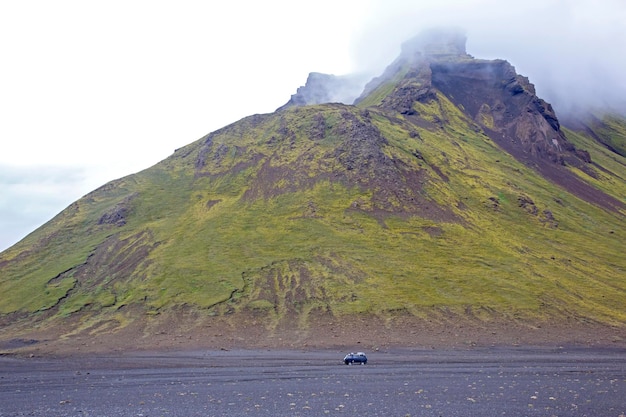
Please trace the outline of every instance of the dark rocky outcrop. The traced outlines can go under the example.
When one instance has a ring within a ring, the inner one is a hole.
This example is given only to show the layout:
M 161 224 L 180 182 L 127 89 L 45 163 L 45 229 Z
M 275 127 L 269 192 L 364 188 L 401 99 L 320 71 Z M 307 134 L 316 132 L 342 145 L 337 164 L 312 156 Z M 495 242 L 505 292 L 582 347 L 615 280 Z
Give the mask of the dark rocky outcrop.
M 383 95 L 379 102 L 373 103 L 389 111 L 412 117 L 413 122 L 428 127 L 443 129 L 446 121 L 435 117 L 431 123 L 420 118 L 416 104 L 421 103 L 427 104 L 439 101 L 438 94 L 442 94 L 475 123 L 475 128 L 481 130 L 504 150 L 526 165 L 533 167 L 545 177 L 585 200 L 612 210 L 624 207 L 622 203 L 583 181 L 563 166 L 569 165 L 593 174 L 586 166 L 593 162 L 588 151 L 576 148 L 566 137 L 555 112 L 551 105 L 537 96 L 534 86 L 526 77 L 519 75 L 511 64 L 504 60 L 483 60 L 474 58 L 465 51 L 465 35 L 457 31 L 428 31 L 403 44 L 401 55 L 385 70 L 383 74 L 366 85 L 363 93 L 354 103 L 362 103 L 391 85 L 391 92 Z
M 560 130 L 560 125 L 552 106 L 536 96 L 534 87 L 526 77 L 518 75 L 511 64 L 503 60 L 488 61 L 484 60 L 466 60 L 447 62 L 430 62 L 433 87 L 440 91 L 456 104 L 461 106 L 469 116 L 483 128 L 495 140 L 512 153 L 519 155 L 524 154 L 526 158 L 547 160 L 559 164 L 564 164 L 566 160 L 575 164 L 582 162 L 574 151 L 574 147 Z M 504 142 L 509 142 L 514 146 L 505 145 Z
M 138 194 L 134 193 L 124 198 L 124 199 L 119 203 L 112 207 L 101 216 L 98 222 L 99 225 L 112 225 L 120 227 L 125 225 L 127 221 L 127 217 L 129 213 L 130 209 L 130 205 L 132 201 Z
M 408 71 L 402 79 L 407 80 L 412 80 L 413 92 L 418 94 L 411 94 L 417 99 L 421 96 L 426 95 L 431 86 L 430 82 L 431 78 L 429 63 L 433 60 L 446 60 L 464 58 L 471 59 L 472 57 L 465 52 L 466 36 L 461 30 L 430 30 L 424 32 L 408 41 L 403 43 L 399 57 L 386 68 L 382 75 L 374 78 L 367 83 L 361 95 L 354 102 L 359 103 L 381 85 L 396 77 L 404 71 Z M 407 95 L 406 85 L 403 85 L 404 91 L 399 95 Z
M 381 106 L 406 115 L 416 114 L 414 104 L 436 99 L 437 92 L 441 92 L 461 109 L 503 147 L 517 157 L 545 160 L 558 164 L 570 163 L 576 165 L 589 161 L 588 154 L 579 154 L 561 131 L 558 119 L 551 105 L 538 97 L 533 86 L 526 77 L 517 74 L 514 67 L 505 60 L 478 60 L 467 54 L 465 46 L 466 36 L 458 31 L 427 31 L 402 45 L 402 53 L 385 71 L 382 76 L 370 82 L 357 102 L 361 101 L 383 83 L 399 78 L 393 92 L 382 99 Z
M 533 167 L 545 177 L 583 199 L 613 210 L 624 205 L 581 180 L 562 167 L 575 166 L 593 177 L 593 172 L 585 166 L 594 163 L 588 151 L 576 148 L 567 138 L 561 128 L 561 124 L 552 106 L 537 96 L 534 85 L 525 77 L 517 73 L 514 67 L 505 60 L 488 60 L 476 59 L 466 52 L 466 36 L 461 30 L 427 30 L 403 44 L 400 55 L 383 73 L 366 84 L 361 95 L 353 102 L 358 105 L 378 94 L 377 89 L 382 91 L 380 99 L 372 104 L 388 111 L 411 117 L 415 124 L 425 127 L 443 129 L 446 121 L 436 117 L 430 122 L 420 117 L 416 108 L 417 103 L 427 104 L 439 100 L 438 94 L 442 94 L 475 123 L 474 129 L 481 130 L 504 150 L 526 165 Z M 350 77 L 337 77 L 313 72 L 307 81 L 282 109 L 293 106 L 334 102 L 348 90 L 354 95 L 354 89 L 347 89 L 349 85 L 355 86 Z
M 279 111 L 290 107 L 308 105 L 328 103 L 335 103 L 352 104 L 361 92 L 366 80 L 363 75 L 349 75 L 341 76 L 312 72 L 308 77 L 305 85 L 298 88 L 296 94 L 292 95 L 289 101 L 278 109 L 276 110 Z

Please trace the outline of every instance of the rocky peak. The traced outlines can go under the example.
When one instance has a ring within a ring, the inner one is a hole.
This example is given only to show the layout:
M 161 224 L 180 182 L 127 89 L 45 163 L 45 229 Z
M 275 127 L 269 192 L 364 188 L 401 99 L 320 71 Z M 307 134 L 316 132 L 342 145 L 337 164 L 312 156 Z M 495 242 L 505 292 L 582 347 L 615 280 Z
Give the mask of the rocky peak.
M 454 61 L 472 59 L 466 52 L 466 36 L 462 31 L 454 29 L 431 29 L 423 32 L 402 44 L 401 52 L 397 59 L 386 68 L 382 75 L 371 80 L 365 87 L 361 95 L 354 102 L 359 103 L 381 85 L 405 72 L 405 79 L 412 78 L 414 82 L 410 82 L 409 90 L 419 91 L 420 96 L 425 96 L 429 92 L 425 89 L 430 88 L 430 73 L 429 63 L 436 61 Z M 400 95 L 406 96 L 401 99 L 402 104 L 398 110 L 403 114 L 411 113 L 411 105 L 406 100 L 412 93 L 404 86 Z M 387 103 L 386 107 L 394 108 Z M 392 97 L 391 101 L 395 101 Z
M 570 163 L 579 166 L 584 162 L 589 162 L 588 154 L 576 150 L 561 131 L 558 119 L 551 105 L 537 96 L 533 85 L 526 77 L 519 75 L 511 64 L 504 60 L 477 60 L 466 52 L 466 36 L 458 30 L 432 30 L 423 33 L 403 44 L 401 54 L 380 76 L 369 83 L 356 103 L 360 103 L 376 91 L 390 90 L 383 96 L 373 94 L 378 100 L 368 103 L 409 116 L 419 116 L 417 102 L 426 103 L 440 99 L 441 93 L 460 109 L 506 150 L 529 163 L 550 162 L 558 164 Z
M 417 36 L 402 44 L 401 53 L 398 59 L 390 65 L 383 75 L 370 81 L 365 74 L 352 74 L 340 76 L 315 72 L 310 73 L 304 86 L 299 87 L 286 104 L 276 110 L 280 110 L 294 106 L 310 105 L 336 102 L 346 104 L 353 104 L 359 96 L 363 97 L 376 86 L 396 73 L 407 64 L 418 65 L 426 60 L 432 60 L 457 59 L 461 57 L 471 58 L 466 52 L 466 36 L 461 30 L 434 29 L 423 32 Z
M 298 88 L 296 94 L 293 94 L 288 102 L 276 110 L 280 110 L 294 106 L 298 106 L 319 104 L 335 102 L 346 104 L 352 104 L 361 92 L 366 81 L 363 76 L 354 74 L 350 75 L 339 76 L 315 72 L 311 72 L 308 77 L 305 85 Z
M 466 52 L 466 36 L 461 30 L 437 29 L 423 32 L 403 44 L 398 58 L 388 66 L 381 76 L 373 79 L 363 88 L 364 82 L 363 77 L 351 76 L 336 76 L 311 72 L 306 82 L 279 111 L 287 107 L 334 102 L 375 106 L 407 116 L 419 116 L 417 102 L 425 103 L 441 99 L 441 94 L 452 102 L 492 138 L 510 153 L 530 164 L 542 163 L 569 164 L 580 166 L 590 162 L 588 153 L 576 150 L 561 131 L 559 121 L 551 105 L 537 96 L 533 85 L 526 77 L 519 75 L 511 64 L 504 60 L 488 60 L 476 59 Z

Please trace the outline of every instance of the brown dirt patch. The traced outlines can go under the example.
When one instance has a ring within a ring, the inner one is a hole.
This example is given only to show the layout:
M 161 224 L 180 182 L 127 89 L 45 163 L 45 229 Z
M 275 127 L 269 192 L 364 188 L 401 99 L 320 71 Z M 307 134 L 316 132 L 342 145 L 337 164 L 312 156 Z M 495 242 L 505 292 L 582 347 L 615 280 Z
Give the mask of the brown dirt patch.
M 181 309 L 178 313 L 163 317 L 148 317 L 134 321 L 125 327 L 114 329 L 109 322 L 103 327 L 94 326 L 79 333 L 64 335 L 63 322 L 43 329 L 35 329 L 14 334 L 5 332 L 0 339 L 0 352 L 7 354 L 34 355 L 72 355 L 156 350 L 161 351 L 207 349 L 316 349 L 335 348 L 370 351 L 393 348 L 466 348 L 485 346 L 559 346 L 570 345 L 626 348 L 626 328 L 589 323 L 575 319 L 565 319 L 557 322 L 537 324 L 502 321 L 483 322 L 470 319 L 461 321 L 454 318 L 433 320 L 414 317 L 408 315 L 392 319 L 362 316 L 338 318 L 322 313 L 311 319 L 309 328 L 300 328 L 297 323 L 282 322 L 279 328 L 268 329 L 262 325 L 261 319 L 252 313 L 237 315 L 237 319 L 228 316 L 214 317 L 188 309 Z

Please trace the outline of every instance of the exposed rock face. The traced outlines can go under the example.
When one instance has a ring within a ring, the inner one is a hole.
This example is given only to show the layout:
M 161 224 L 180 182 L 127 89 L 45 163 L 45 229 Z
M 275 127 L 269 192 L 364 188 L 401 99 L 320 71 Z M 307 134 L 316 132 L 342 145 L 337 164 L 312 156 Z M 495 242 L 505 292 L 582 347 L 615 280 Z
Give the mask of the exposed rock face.
M 130 204 L 135 197 L 136 197 L 136 193 L 128 196 L 122 201 L 103 214 L 100 218 L 98 222 L 99 225 L 114 225 L 120 227 L 125 225 L 128 214 L 130 210 Z
M 427 31 L 402 45 L 402 53 L 385 71 L 383 75 L 369 82 L 357 103 L 361 101 L 383 84 L 399 78 L 393 92 L 382 99 L 381 107 L 407 115 L 417 114 L 414 104 L 418 102 L 426 103 L 437 99 L 437 92 L 442 93 L 469 116 L 495 141 L 506 150 L 525 162 L 547 161 L 562 165 L 569 163 L 577 166 L 590 162 L 587 153 L 576 150 L 561 131 L 559 122 L 551 105 L 536 96 L 534 87 L 526 77 L 519 75 L 511 64 L 503 60 L 478 60 L 467 54 L 465 46 L 466 38 L 460 31 Z
M 564 164 L 566 159 L 577 164 L 581 162 L 575 153 L 573 145 L 569 143 L 560 129 L 559 122 L 550 104 L 536 96 L 534 87 L 527 78 L 517 74 L 513 66 L 506 61 L 500 60 L 489 61 L 472 59 L 448 62 L 435 61 L 430 63 L 433 87 L 440 91 L 456 104 L 461 105 L 467 114 L 506 149 L 510 151 L 517 147 L 515 153 L 523 153 L 534 159 L 546 159 L 557 164 Z
M 604 205 L 613 209 L 622 205 L 560 167 L 567 165 L 577 167 L 591 176 L 595 175 L 589 167 L 593 162 L 588 152 L 575 147 L 562 132 L 560 123 L 551 105 L 537 96 L 534 87 L 525 76 L 519 75 L 511 64 L 504 60 L 478 60 L 466 53 L 466 35 L 459 30 L 429 30 L 404 43 L 399 56 L 383 73 L 366 84 L 360 96 L 354 100 L 354 104 L 371 105 L 411 118 L 412 122 L 422 127 L 444 129 L 450 122 L 444 115 L 428 121 L 419 114 L 419 104 L 441 106 L 443 97 L 450 101 L 474 123 L 474 129 L 481 130 L 504 150 L 526 165 L 533 167 L 545 177 L 588 201 L 607 201 Z M 312 73 L 304 86 L 281 108 L 338 101 L 350 103 L 360 85 L 354 78 Z
M 428 64 L 433 60 L 446 60 L 464 58 L 471 59 L 472 57 L 465 52 L 466 37 L 463 32 L 452 30 L 429 30 L 419 35 L 402 44 L 400 56 L 386 68 L 382 75 L 373 79 L 367 83 L 361 95 L 355 100 L 356 104 L 366 97 L 380 85 L 392 79 L 408 68 L 412 69 L 404 78 L 405 80 L 415 78 L 421 88 L 430 88 L 430 69 Z
M 298 88 L 296 94 L 292 95 L 289 101 L 284 105 L 280 107 L 277 111 L 294 106 L 298 106 L 329 103 L 334 103 L 352 104 L 361 92 L 365 83 L 364 75 L 354 75 L 338 76 L 327 74 L 312 72 L 309 75 L 305 85 Z
M 383 74 L 366 85 L 363 94 L 354 102 L 378 106 L 391 112 L 398 112 L 419 125 L 432 126 L 433 122 L 425 122 L 419 113 L 419 103 L 443 108 L 442 94 L 475 123 L 475 128 L 481 130 L 504 150 L 526 165 L 533 167 L 545 177 L 586 200 L 613 209 L 622 207 L 622 203 L 607 196 L 561 167 L 565 165 L 575 166 L 593 176 L 593 172 L 586 167 L 593 162 L 587 151 L 576 149 L 561 130 L 559 121 L 551 105 L 538 97 L 533 86 L 526 77 L 517 74 L 514 67 L 505 60 L 478 60 L 465 52 L 465 35 L 454 31 L 429 31 L 405 43 L 399 57 L 385 70 Z M 434 125 L 443 130 L 449 122 L 445 117 L 434 120 Z

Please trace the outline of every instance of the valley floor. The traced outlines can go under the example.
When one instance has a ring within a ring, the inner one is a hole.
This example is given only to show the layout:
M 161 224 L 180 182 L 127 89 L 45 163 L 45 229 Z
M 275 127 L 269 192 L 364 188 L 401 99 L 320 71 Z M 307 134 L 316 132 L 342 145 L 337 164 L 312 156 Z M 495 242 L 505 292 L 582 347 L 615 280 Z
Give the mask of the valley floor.
M 316 415 L 403 416 L 492 416 L 511 415 L 542 416 L 555 415 L 624 417 L 626 409 L 623 399 L 626 394 L 626 352 L 622 349 L 579 347 L 562 348 L 492 347 L 468 349 L 391 349 L 369 353 L 368 365 L 345 366 L 341 360 L 345 351 L 334 349 L 287 350 L 206 350 L 129 353 L 81 356 L 76 358 L 20 358 L 0 357 L 0 417 L 37 416 L 126 416 L 130 415 L 189 416 L 312 416 Z

